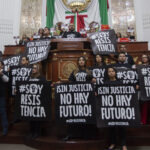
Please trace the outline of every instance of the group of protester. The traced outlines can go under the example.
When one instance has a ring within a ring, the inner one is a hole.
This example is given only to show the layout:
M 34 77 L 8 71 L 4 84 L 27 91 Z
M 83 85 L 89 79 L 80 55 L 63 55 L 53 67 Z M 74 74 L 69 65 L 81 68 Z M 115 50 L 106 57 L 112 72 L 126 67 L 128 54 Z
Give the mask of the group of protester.
M 132 56 L 131 56 L 126 52 L 126 48 L 123 44 L 120 49 L 120 53 L 116 56 L 112 55 L 110 56 L 118 62 L 116 64 L 112 64 L 106 65 L 104 61 L 103 56 L 99 54 L 95 55 L 95 62 L 94 66 L 86 66 L 86 61 L 85 57 L 82 56 L 78 58 L 77 62 L 77 66 L 78 66 L 70 75 L 68 79 L 69 82 L 84 82 L 88 81 L 94 84 L 96 84 L 96 79 L 93 77 L 92 72 L 94 67 L 106 67 L 105 84 L 113 85 L 118 84 L 123 84 L 122 81 L 117 80 L 117 72 L 115 68 L 119 67 L 128 68 L 136 68 L 136 65 L 134 63 Z M 3 70 L 4 64 L 1 60 L 0 63 L 0 108 L 2 127 L 3 131 L 2 135 L 7 135 L 8 131 L 8 122 L 6 112 L 6 98 L 5 94 L 6 92 L 7 84 L 9 81 L 9 72 L 6 72 Z M 116 145 L 117 130 L 119 130 L 119 136 L 121 143 L 122 150 L 127 150 L 126 135 L 126 128 L 124 127 L 111 127 L 110 130 L 110 145 L 107 150 L 111 150 L 115 149 Z M 64 139 L 65 141 L 74 138 L 83 138 L 87 136 L 88 130 L 92 130 L 93 127 L 89 125 L 84 126 L 82 125 L 74 124 L 76 125 L 69 125 L 68 128 L 67 135 Z M 30 126 L 30 133 L 27 137 L 34 139 L 41 135 L 41 121 L 31 121 L 29 122 Z M 32 68 L 32 72 L 30 76 L 29 81 L 46 81 L 45 77 L 42 76 L 41 71 L 42 67 L 38 64 L 33 64 Z M 70 24 L 69 27 L 69 31 L 67 32 L 61 31 L 60 34 L 63 38 L 79 38 L 83 36 L 78 32 L 76 32 L 74 28 L 74 24 Z M 144 124 L 148 123 L 148 120 L 149 102 L 141 102 L 140 106 L 141 108 L 141 123 Z M 39 29 L 38 35 L 32 39 L 49 39 L 54 38 L 50 35 L 50 31 L 49 28 L 45 27 L 44 29 Z M 143 54 L 141 58 L 143 66 L 144 65 L 149 65 L 150 61 L 148 55 L 144 54 Z M 21 60 L 21 66 L 24 67 L 29 65 L 28 58 L 24 55 Z M 19 43 L 24 45 L 26 43 L 30 40 L 26 37 L 24 37 L 21 42 Z M 138 83 L 136 87 L 139 91 L 139 87 Z M 97 93 L 95 93 L 95 98 L 97 95 Z
M 136 68 L 136 65 L 135 65 L 132 57 L 126 52 L 125 53 L 126 48 L 122 45 L 121 51 L 118 55 L 116 59 L 117 59 L 117 63 L 112 65 L 107 65 L 107 69 L 106 74 L 105 83 L 110 85 L 110 86 L 114 84 L 119 84 L 122 82 L 117 79 L 116 75 L 117 73 L 115 67 L 119 67 L 132 68 L 132 67 Z M 7 84 L 9 81 L 9 72 L 5 72 L 3 69 L 4 65 L 2 61 L 0 63 L 0 107 L 1 119 L 3 131 L 3 135 L 6 135 L 8 132 L 8 124 L 6 112 L 6 96 L 5 96 Z M 77 62 L 78 66 L 70 75 L 68 80 L 71 82 L 77 82 L 81 81 L 83 82 L 90 81 L 95 84 L 96 80 L 92 75 L 92 67 L 86 66 L 86 61 L 85 57 L 82 56 L 78 58 Z M 122 150 L 127 150 L 126 143 L 126 129 L 123 127 L 114 127 L 110 128 L 110 145 L 108 149 L 111 150 L 115 148 L 117 143 L 116 142 L 116 131 L 118 128 L 119 132 L 119 136 L 121 140 Z M 73 126 L 69 126 L 68 129 L 68 134 L 65 140 L 68 140 L 72 138 L 79 137 L 83 137 L 85 132 L 80 132 L 86 130 L 87 126 L 82 127 L 75 125 Z M 32 72 L 29 81 L 46 81 L 45 76 L 44 78 L 41 74 L 41 69 L 39 64 L 34 64 L 32 68 Z M 36 138 L 40 135 L 41 129 L 41 122 L 37 121 L 30 121 L 30 133 L 28 137 L 32 138 Z M 141 123 L 144 124 L 148 123 L 148 113 L 149 102 L 143 102 L 140 104 L 141 110 L 141 119 L 142 117 Z M 99 55 L 95 55 L 95 65 L 93 66 L 99 67 L 106 66 L 105 62 L 103 60 L 103 56 Z M 149 59 L 148 55 L 144 54 L 143 54 L 141 60 L 142 58 L 142 64 L 145 65 L 149 65 Z M 28 64 L 28 60 L 26 57 L 22 57 L 21 61 L 21 65 L 23 66 L 27 66 Z M 137 87 L 137 91 L 139 89 L 138 85 Z M 78 136 L 74 135 L 77 134 Z

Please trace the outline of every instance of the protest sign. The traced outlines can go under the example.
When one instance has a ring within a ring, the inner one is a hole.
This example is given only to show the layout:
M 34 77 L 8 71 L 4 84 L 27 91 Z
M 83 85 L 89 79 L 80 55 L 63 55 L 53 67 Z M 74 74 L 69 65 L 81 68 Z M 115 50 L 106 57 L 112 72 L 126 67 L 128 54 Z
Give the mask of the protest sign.
M 61 122 L 62 123 L 68 124 L 72 123 L 72 124 L 76 123 L 87 124 L 94 124 L 95 122 L 95 102 L 93 89 L 93 85 L 91 83 L 87 83 L 84 82 L 80 83 L 69 83 L 57 84 L 55 88 L 55 103 L 56 103 L 55 107 L 56 111 L 56 115 L 57 121 Z
M 11 67 L 10 70 L 10 92 L 11 90 L 10 94 L 13 95 L 17 95 L 15 94 L 16 88 L 16 82 L 19 81 L 27 81 L 29 79 L 32 69 L 32 67 L 31 66 L 27 67 L 20 66 L 18 67 Z
M 31 120 L 29 121 L 36 120 L 50 120 L 51 112 L 51 93 L 50 82 L 43 81 L 45 82 L 37 81 L 36 82 L 34 81 L 25 82 L 21 81 L 23 82 L 18 82 L 17 87 L 16 105 L 16 115 L 18 119 L 27 120 Z
M 139 65 L 138 67 L 137 65 L 138 75 L 139 73 L 139 78 L 140 92 L 141 90 L 140 96 L 140 100 L 147 101 L 149 101 L 150 99 L 150 67 L 148 64 L 147 66 L 143 65 Z
M 21 55 L 13 55 L 15 56 L 11 56 L 3 59 L 4 66 L 4 70 L 7 71 L 8 71 L 11 66 L 19 66 L 21 59 Z
M 138 126 L 140 123 L 140 118 L 139 107 L 137 97 L 137 93 L 135 87 L 131 85 L 124 85 L 126 86 L 120 85 L 101 85 L 103 86 L 99 86 L 97 90 L 98 95 L 97 104 L 97 119 L 98 127 L 102 127 L 121 126 Z
M 121 80 L 123 83 L 124 84 L 137 84 L 138 82 L 138 75 L 136 70 L 135 69 L 123 68 L 118 67 L 114 68 L 117 70 L 117 79 Z
M 112 54 L 116 53 L 117 45 L 116 39 L 116 35 L 114 30 L 103 30 L 105 31 L 100 31 L 96 32 L 89 36 L 91 37 L 89 37 L 91 40 L 92 48 L 93 52 L 95 55 L 98 54 Z
M 26 50 L 24 55 L 28 57 L 30 65 L 31 64 L 33 64 L 41 61 L 47 59 L 50 48 L 50 40 L 46 40 L 46 39 L 44 40 L 39 40 L 28 42 L 26 45 Z
M 105 75 L 106 67 L 94 67 L 93 69 L 92 67 L 92 72 L 93 78 L 97 79 L 96 80 L 96 84 L 99 85 L 104 84 L 104 79 Z

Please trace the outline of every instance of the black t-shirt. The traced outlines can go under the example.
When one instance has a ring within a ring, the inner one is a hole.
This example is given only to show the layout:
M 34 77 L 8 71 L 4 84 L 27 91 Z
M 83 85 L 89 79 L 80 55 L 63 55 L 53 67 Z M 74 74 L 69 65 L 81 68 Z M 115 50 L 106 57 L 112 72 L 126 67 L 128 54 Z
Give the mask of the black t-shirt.
M 70 74 L 69 81 L 75 82 L 75 81 L 79 82 L 83 82 L 90 81 L 92 80 L 92 76 L 90 71 L 87 69 L 83 69 L 85 70 L 75 70 Z
M 119 62 L 117 63 L 111 66 L 113 66 L 113 67 L 126 68 L 131 68 L 132 66 L 130 64 L 126 63 Z
M 79 32 L 73 31 L 68 31 L 70 32 L 65 32 L 62 37 L 63 38 L 81 38 L 81 34 Z

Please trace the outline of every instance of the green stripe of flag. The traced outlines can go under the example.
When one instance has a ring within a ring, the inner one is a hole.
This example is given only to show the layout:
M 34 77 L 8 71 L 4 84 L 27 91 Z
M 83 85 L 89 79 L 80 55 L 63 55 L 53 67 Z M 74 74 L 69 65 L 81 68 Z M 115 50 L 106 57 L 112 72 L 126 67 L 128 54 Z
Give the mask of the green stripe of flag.
M 99 0 L 99 5 L 101 20 L 101 24 L 106 25 L 108 25 L 108 18 L 107 5 L 107 0 Z
M 55 0 L 47 0 L 47 13 L 46 22 L 46 26 L 50 28 L 53 27 L 53 22 L 55 10 L 54 4 L 55 6 Z

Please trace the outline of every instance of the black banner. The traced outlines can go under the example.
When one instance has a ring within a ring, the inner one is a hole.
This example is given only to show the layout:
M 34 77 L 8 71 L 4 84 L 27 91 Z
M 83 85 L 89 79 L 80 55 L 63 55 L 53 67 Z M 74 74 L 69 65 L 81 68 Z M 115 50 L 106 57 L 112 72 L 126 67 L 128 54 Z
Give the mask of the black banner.
M 10 70 L 10 92 L 11 90 L 10 95 L 15 96 L 13 95 L 17 95 L 15 94 L 16 88 L 16 82 L 19 81 L 27 81 L 29 79 L 32 69 L 32 67 L 30 66 L 28 67 L 11 67 Z
M 97 79 L 96 80 L 96 84 L 99 85 L 104 84 L 104 79 L 105 75 L 106 67 L 94 67 L 96 68 L 92 68 L 92 72 L 93 78 Z
M 83 82 L 85 83 L 69 83 L 57 84 L 55 87 L 55 107 L 56 117 L 57 121 L 62 123 L 69 124 L 76 124 L 74 123 L 83 124 L 95 124 L 95 102 L 93 89 L 93 85 L 91 83 L 87 83 Z
M 32 41 L 27 43 L 26 46 L 26 50 L 25 54 L 28 58 L 29 59 L 29 63 L 32 64 L 39 62 L 45 59 L 47 59 L 50 48 L 50 40 L 35 40 L 37 41 Z
M 117 79 L 121 80 L 123 83 L 124 84 L 137 84 L 138 82 L 138 75 L 136 70 L 135 69 L 123 68 L 116 67 L 115 69 L 117 70 Z
M 149 101 L 150 99 L 150 66 L 140 65 L 138 66 L 137 67 L 138 72 L 139 76 L 139 80 L 140 90 L 141 91 L 140 96 L 141 94 L 140 100 L 147 101 Z
M 4 70 L 7 71 L 8 71 L 8 69 L 12 66 L 19 66 L 21 59 L 22 55 L 21 57 L 21 53 L 20 55 L 16 55 L 9 57 L 3 59 L 4 65 Z
M 18 119 L 27 120 L 31 120 L 29 121 L 36 120 L 50 120 L 51 118 L 51 91 L 50 82 L 32 81 L 28 82 L 19 82 L 17 83 L 17 87 L 16 106 L 16 115 Z
M 97 118 L 98 127 L 102 127 L 121 126 L 136 126 L 140 125 L 140 120 L 139 107 L 138 103 L 136 90 L 134 86 L 128 85 L 123 86 L 119 85 L 110 85 L 112 86 L 106 85 L 102 85 L 104 86 L 99 86 L 98 89 L 97 109 L 98 113 Z
M 116 35 L 114 30 L 103 30 L 105 31 L 100 31 L 95 33 L 90 36 L 92 47 L 93 53 L 96 54 L 111 54 L 116 53 L 117 45 L 116 39 Z

